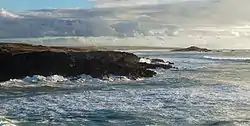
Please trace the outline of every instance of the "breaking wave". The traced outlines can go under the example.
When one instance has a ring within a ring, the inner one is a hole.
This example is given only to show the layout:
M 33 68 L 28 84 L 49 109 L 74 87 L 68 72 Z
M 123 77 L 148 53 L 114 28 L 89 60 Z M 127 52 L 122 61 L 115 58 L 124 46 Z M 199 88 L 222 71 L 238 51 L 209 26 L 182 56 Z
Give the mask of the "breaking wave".
M 217 56 L 204 56 L 205 59 L 213 60 L 224 61 L 250 61 L 250 57 L 225 57 L 221 56 L 223 57 Z
M 94 78 L 88 75 L 83 74 L 76 77 L 64 77 L 60 75 L 54 75 L 46 77 L 40 75 L 28 76 L 22 79 L 12 79 L 8 81 L 0 83 L 0 87 L 21 87 L 25 88 L 30 87 L 64 87 L 68 88 L 86 84 L 92 84 L 111 83 L 120 83 L 118 82 L 125 83 L 131 81 L 133 81 L 132 80 L 124 76 L 118 76 L 110 75 L 107 77 L 101 78 L 103 79 Z M 137 80 L 143 80 L 142 78 L 138 78 Z
M 151 60 L 146 58 L 141 58 L 139 62 L 143 63 L 147 63 L 150 64 L 151 62 Z
M 18 126 L 14 124 L 18 122 L 13 120 L 12 120 L 5 118 L 7 117 L 1 117 L 0 115 L 0 126 Z

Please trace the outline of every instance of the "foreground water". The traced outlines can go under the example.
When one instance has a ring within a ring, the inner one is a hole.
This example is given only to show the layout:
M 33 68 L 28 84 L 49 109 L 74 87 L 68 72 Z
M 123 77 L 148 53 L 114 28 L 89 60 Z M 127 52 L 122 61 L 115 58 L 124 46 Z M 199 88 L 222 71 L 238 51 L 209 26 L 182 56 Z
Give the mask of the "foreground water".
M 208 53 L 176 53 L 164 51 L 134 51 L 138 55 L 147 57 L 162 58 L 174 62 L 180 70 L 157 70 L 158 75 L 152 78 L 133 80 L 116 77 L 105 80 L 94 79 L 83 75 L 80 79 L 74 80 L 70 80 L 57 75 L 49 77 L 36 76 L 32 77 L 28 77 L 22 80 L 11 80 L 7 82 L 0 83 L 0 124 L 11 124 L 21 126 L 45 126 L 49 125 L 68 126 L 78 126 L 82 125 L 101 126 L 120 125 L 118 126 L 132 125 L 136 126 L 143 125 L 191 125 L 213 125 L 230 126 L 239 125 L 246 126 L 250 125 L 250 65 L 248 62 L 250 55 L 246 52 Z

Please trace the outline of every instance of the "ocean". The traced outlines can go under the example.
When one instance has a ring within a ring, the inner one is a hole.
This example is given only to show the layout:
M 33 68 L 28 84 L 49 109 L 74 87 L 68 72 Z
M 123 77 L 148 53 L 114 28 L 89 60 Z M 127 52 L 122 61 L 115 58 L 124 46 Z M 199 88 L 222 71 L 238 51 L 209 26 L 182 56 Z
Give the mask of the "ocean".
M 101 80 L 92 78 L 82 74 L 80 79 L 73 80 L 57 75 L 46 77 L 36 75 L 32 77 L 27 77 L 21 80 L 14 79 L 9 81 L 0 83 L 0 125 L 5 126 L 9 125 L 18 126 L 47 126 L 51 125 L 56 126 L 149 126 L 214 126 L 250 126 L 250 64 L 250 52 L 242 50 L 203 53 L 191 52 L 173 52 L 161 50 L 130 50 L 134 53 L 142 57 L 161 58 L 175 63 L 175 66 L 179 68 L 178 70 L 173 69 L 169 70 L 157 69 L 157 75 L 152 78 L 141 78 L 137 80 L 130 80 L 124 77 L 113 77 Z

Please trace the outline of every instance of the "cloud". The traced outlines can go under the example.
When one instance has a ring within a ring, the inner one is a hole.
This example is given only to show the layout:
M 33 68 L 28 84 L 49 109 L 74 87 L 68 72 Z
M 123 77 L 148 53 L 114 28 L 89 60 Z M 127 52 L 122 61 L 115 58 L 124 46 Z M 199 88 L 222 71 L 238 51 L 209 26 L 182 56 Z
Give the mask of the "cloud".
M 79 45 L 83 44 L 92 46 L 95 45 L 115 45 L 130 46 L 134 45 L 138 46 L 167 46 L 176 47 L 174 46 L 184 47 L 192 45 L 202 46 L 212 48 L 250 48 L 249 40 L 250 34 L 250 17 L 248 16 L 250 12 L 249 6 L 250 4 L 250 0 L 89 0 L 96 3 L 96 7 L 85 9 L 44 9 L 18 13 L 18 15 L 22 16 L 25 18 L 16 19 L 5 17 L 0 18 L 0 38 L 24 38 L 41 37 L 44 39 L 28 39 L 27 42 L 43 42 L 43 44 L 53 44 L 58 43 L 74 45 Z M 51 37 L 47 38 L 43 36 L 58 36 L 55 38 L 51 39 Z M 85 36 L 83 37 L 74 37 L 76 36 Z M 66 37 L 58 37 L 59 36 L 68 36 Z
M 125 7 L 136 6 L 149 5 L 166 4 L 168 4 L 180 2 L 193 1 L 202 1 L 200 0 L 90 0 L 88 1 L 96 2 L 96 7 L 122 7 L 120 6 Z

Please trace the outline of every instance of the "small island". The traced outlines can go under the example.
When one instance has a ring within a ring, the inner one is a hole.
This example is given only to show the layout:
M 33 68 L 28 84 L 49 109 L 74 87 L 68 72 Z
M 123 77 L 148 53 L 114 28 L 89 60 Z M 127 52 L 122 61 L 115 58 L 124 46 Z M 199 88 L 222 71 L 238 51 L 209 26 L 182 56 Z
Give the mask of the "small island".
M 67 77 L 75 77 L 79 75 L 84 74 L 89 75 L 95 78 L 100 78 L 107 77 L 111 75 L 120 76 L 125 76 L 131 79 L 135 79 L 145 77 L 152 77 L 157 74 L 152 69 L 160 68 L 167 69 L 174 68 L 172 63 L 166 62 L 160 59 L 153 59 L 152 63 L 141 62 L 140 60 L 141 58 L 131 53 L 115 51 L 111 51 L 99 50 L 95 48 L 89 47 L 82 48 L 68 47 L 51 47 L 39 45 L 22 44 L 12 43 L 0 43 L 0 81 L 6 81 L 12 79 L 21 79 L 27 76 L 39 75 L 48 76 L 58 74 Z
M 175 49 L 171 51 L 176 52 L 208 52 L 213 51 L 205 48 L 200 48 L 195 46 L 191 46 L 187 48 Z

